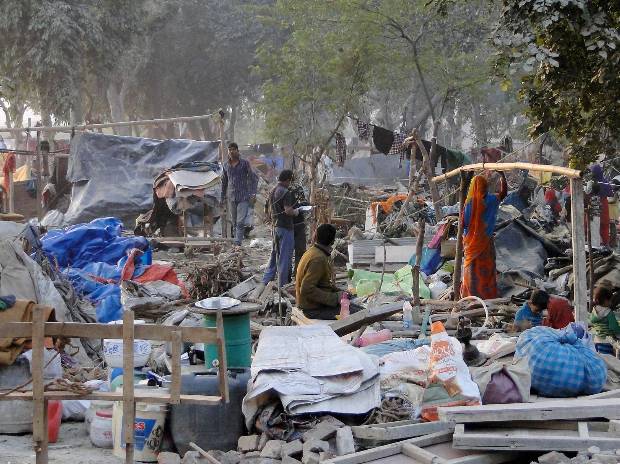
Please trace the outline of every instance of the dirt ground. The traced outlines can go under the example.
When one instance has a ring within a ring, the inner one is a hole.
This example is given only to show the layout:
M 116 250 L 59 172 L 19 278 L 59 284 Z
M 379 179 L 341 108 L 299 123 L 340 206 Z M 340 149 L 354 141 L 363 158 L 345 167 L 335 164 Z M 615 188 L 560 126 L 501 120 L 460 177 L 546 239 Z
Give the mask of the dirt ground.
M 57 443 L 49 444 L 49 464 L 121 464 L 122 460 L 113 456 L 111 449 L 102 449 L 94 447 L 90 441 L 87 428 L 84 422 L 62 423 Z M 35 464 L 35 455 L 32 445 L 32 435 L 0 435 L 0 464 Z

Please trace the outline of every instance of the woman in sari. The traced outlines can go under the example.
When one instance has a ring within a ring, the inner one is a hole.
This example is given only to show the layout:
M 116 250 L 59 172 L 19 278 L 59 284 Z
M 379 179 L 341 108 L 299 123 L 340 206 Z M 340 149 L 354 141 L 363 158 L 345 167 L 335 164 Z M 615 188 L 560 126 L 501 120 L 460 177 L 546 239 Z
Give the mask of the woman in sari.
M 507 185 L 505 175 L 500 171 L 500 192 L 496 194 L 489 194 L 487 179 L 479 175 L 472 178 L 462 217 L 464 228 L 463 242 L 464 254 L 464 267 L 463 280 L 461 286 L 461 296 L 475 296 L 485 299 L 497 298 L 498 294 L 496 279 L 496 262 L 493 235 L 497 214 L 501 201 L 505 198 L 507 191 Z

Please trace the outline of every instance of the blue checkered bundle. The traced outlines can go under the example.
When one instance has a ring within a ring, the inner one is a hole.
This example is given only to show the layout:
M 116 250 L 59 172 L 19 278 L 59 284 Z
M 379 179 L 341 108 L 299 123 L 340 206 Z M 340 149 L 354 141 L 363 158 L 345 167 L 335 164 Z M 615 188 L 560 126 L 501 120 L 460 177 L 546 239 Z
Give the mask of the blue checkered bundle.
M 605 384 L 607 376 L 607 369 L 603 360 L 583 342 L 571 325 L 561 330 L 541 326 L 532 328 L 522 333 L 518 340 L 516 348 L 516 357 L 527 357 L 532 379 L 531 386 L 540 396 L 555 397 L 573 397 L 579 395 L 586 395 L 599 393 Z

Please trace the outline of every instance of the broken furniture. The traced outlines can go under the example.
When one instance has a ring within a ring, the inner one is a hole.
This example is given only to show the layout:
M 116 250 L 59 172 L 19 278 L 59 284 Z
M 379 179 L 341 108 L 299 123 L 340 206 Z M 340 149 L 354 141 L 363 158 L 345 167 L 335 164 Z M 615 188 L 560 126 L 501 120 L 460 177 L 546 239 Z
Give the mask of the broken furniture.
M 226 362 L 224 333 L 222 316 L 217 317 L 217 328 L 176 327 L 162 326 L 149 324 L 135 325 L 133 311 L 123 311 L 123 324 L 67 323 L 56 323 L 44 322 L 44 308 L 38 305 L 34 310 L 32 323 L 17 322 L 5 323 L 0 326 L 0 338 L 32 338 L 32 391 L 16 391 L 0 396 L 0 400 L 8 401 L 17 400 L 33 401 L 34 410 L 33 423 L 33 438 L 37 464 L 48 464 L 47 404 L 49 400 L 66 400 L 85 399 L 123 402 L 123 418 L 124 440 L 126 444 L 126 463 L 133 463 L 135 438 L 134 429 L 136 402 L 163 404 L 207 404 L 216 405 L 224 401 L 229 402 L 228 378 L 226 374 Z M 135 393 L 133 382 L 123 382 L 122 391 L 108 392 L 93 392 L 86 394 L 77 393 L 73 391 L 47 390 L 44 381 L 44 340 L 46 336 L 74 338 L 106 338 L 123 340 L 123 370 L 130 373 L 133 369 L 134 339 L 157 340 L 172 342 L 172 380 L 169 394 L 156 394 L 145 390 Z M 181 353 L 183 340 L 198 343 L 217 343 L 220 358 L 219 371 L 219 396 L 181 395 Z

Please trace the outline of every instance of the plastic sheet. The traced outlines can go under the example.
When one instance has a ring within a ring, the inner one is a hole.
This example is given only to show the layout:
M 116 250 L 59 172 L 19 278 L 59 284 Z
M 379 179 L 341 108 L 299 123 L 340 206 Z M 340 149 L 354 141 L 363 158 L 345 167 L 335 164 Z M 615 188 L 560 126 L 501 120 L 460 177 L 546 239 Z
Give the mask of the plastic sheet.
M 72 140 L 70 162 L 67 178 L 72 184 L 71 203 L 64 217 L 65 224 L 74 224 L 91 220 L 108 214 L 112 211 L 121 218 L 134 217 L 152 207 L 152 189 L 153 179 L 167 169 L 182 162 L 201 161 L 217 161 L 219 142 L 183 140 L 159 140 L 131 137 L 125 137 L 86 132 L 78 135 Z

